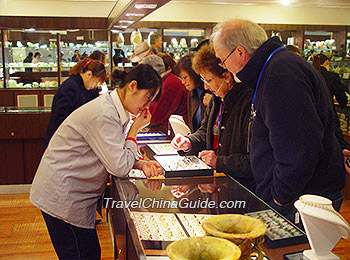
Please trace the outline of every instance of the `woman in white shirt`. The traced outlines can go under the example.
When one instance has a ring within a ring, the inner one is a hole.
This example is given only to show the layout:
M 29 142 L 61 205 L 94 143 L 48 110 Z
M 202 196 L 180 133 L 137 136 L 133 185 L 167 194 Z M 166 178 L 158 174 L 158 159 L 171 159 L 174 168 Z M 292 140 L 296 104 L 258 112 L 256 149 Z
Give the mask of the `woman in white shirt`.
M 34 55 L 33 60 L 32 58 L 32 63 L 34 64 L 38 64 L 39 62 L 39 58 L 40 60 L 41 54 L 38 52 L 37 51 Z M 39 68 L 34 68 L 33 70 L 34 72 L 38 72 L 42 70 Z
M 119 177 L 125 177 L 132 168 L 142 169 L 147 177 L 161 175 L 161 170 L 158 162 L 138 160 L 136 136 L 139 129 L 150 123 L 151 116 L 149 109 L 150 103 L 158 99 L 161 93 L 162 80 L 156 72 L 150 65 L 140 64 L 127 74 L 120 87 L 109 94 L 103 95 L 73 111 L 60 126 L 53 136 L 42 158 L 31 188 L 30 201 L 42 211 L 53 245 L 60 260 L 77 259 L 100 259 L 100 247 L 95 227 L 95 221 L 97 201 L 104 191 L 109 173 Z M 129 113 L 138 115 L 129 128 Z

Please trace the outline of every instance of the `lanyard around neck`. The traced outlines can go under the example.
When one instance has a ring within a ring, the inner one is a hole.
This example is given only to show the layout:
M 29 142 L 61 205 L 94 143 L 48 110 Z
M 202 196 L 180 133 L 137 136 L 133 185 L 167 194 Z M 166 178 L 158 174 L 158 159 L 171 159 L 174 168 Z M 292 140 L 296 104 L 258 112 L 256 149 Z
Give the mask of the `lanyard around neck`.
M 219 112 L 218 121 L 218 137 L 220 132 L 221 118 L 223 105 L 223 101 L 221 101 Z
M 261 71 L 259 75 L 255 90 L 252 101 L 251 108 L 251 116 L 254 118 L 256 114 L 256 111 L 254 107 L 257 92 L 260 82 L 261 79 L 265 69 L 268 63 L 274 54 L 280 50 L 286 47 L 282 46 L 279 46 L 281 47 L 276 48 L 269 56 L 265 62 Z

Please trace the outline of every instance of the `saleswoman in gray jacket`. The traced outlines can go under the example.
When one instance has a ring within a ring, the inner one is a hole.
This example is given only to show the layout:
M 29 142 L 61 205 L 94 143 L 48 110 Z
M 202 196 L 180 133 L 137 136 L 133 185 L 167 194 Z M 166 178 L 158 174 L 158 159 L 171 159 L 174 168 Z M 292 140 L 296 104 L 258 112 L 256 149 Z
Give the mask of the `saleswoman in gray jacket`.
M 41 210 L 56 252 L 60 260 L 70 260 L 74 259 L 95 260 L 100 259 L 101 252 L 95 226 L 96 208 L 98 201 L 105 189 L 109 174 L 120 177 L 125 177 L 132 168 L 142 169 L 147 177 L 159 175 L 161 171 L 159 164 L 154 161 L 140 161 L 137 151 L 136 135 L 139 129 L 150 123 L 151 116 L 148 105 L 161 95 L 162 81 L 157 72 L 149 65 L 140 64 L 128 73 L 118 89 L 113 90 L 110 94 L 103 95 L 73 111 L 55 132 L 42 158 L 31 187 L 30 201 Z M 138 115 L 131 125 L 129 124 L 130 114 Z
M 195 55 L 192 61 L 194 71 L 200 75 L 206 89 L 209 89 L 215 96 L 211 100 L 201 123 L 201 127 L 194 133 L 185 137 L 177 134 L 172 141 L 172 145 L 178 150 L 182 150 L 190 154 L 198 154 L 206 164 L 214 168 L 218 172 L 223 172 L 231 176 L 248 188 L 253 192 L 255 189 L 255 183 L 253 178 L 249 160 L 249 154 L 247 151 L 248 127 L 252 94 L 252 90 L 241 83 L 237 83 L 230 72 L 220 66 L 220 61 L 216 56 L 211 46 L 207 45 L 202 47 Z

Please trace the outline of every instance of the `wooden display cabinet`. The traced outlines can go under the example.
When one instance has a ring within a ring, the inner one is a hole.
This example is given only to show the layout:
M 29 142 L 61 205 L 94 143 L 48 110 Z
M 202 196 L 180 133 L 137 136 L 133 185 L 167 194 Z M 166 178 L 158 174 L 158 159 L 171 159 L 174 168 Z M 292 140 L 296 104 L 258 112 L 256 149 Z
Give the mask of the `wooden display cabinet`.
M 3 159 L 0 165 L 0 185 L 7 184 L 30 184 L 32 181 L 41 158 L 44 151 L 43 141 L 50 116 L 50 110 L 40 108 L 21 110 L 18 108 L 13 109 L 4 107 L 0 109 L 0 154 Z

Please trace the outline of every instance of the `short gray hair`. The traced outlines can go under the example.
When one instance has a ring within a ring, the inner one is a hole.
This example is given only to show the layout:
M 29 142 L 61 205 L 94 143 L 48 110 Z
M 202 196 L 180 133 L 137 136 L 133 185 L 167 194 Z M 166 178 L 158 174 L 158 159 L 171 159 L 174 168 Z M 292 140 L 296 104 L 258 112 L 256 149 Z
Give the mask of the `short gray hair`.
M 165 67 L 164 62 L 162 58 L 156 55 L 151 55 L 144 58 L 141 63 L 143 64 L 147 64 L 152 66 L 154 70 L 156 70 L 159 75 L 164 72 L 165 72 Z
M 153 45 L 157 39 L 161 37 L 161 35 L 156 32 L 155 31 L 152 35 L 151 33 L 150 40 L 150 44 Z
M 235 20 L 231 20 L 217 24 L 214 28 L 210 39 L 212 43 L 216 43 L 230 51 L 234 48 L 238 46 L 242 46 L 247 51 L 250 56 L 268 39 L 267 35 L 265 31 L 262 27 L 255 23 L 247 20 L 241 20 L 237 19 Z

